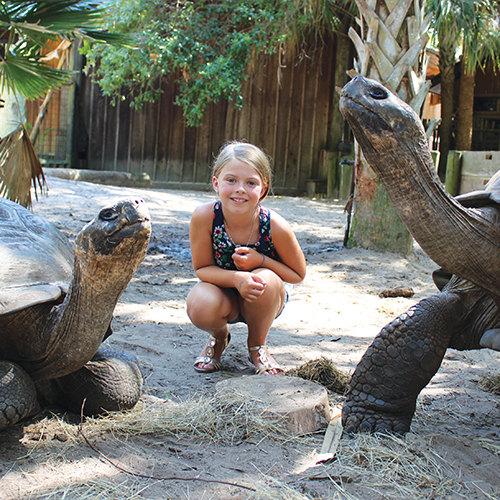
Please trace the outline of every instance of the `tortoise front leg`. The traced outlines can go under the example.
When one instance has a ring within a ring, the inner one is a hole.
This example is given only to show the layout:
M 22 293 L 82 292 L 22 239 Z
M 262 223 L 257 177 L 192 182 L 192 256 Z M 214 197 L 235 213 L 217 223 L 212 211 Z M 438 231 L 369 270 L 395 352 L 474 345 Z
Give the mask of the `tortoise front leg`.
M 35 384 L 26 372 L 18 365 L 9 361 L 0 361 L 0 431 L 15 424 L 20 420 L 30 415 L 37 404 Z
M 89 416 L 114 411 L 120 411 L 132 408 L 138 401 L 142 394 L 142 375 L 136 358 L 132 355 L 101 346 L 95 355 L 83 368 L 64 377 L 55 380 L 62 392 L 61 404 L 74 413 L 80 413 L 83 406 L 83 413 Z
M 418 303 L 382 329 L 364 355 L 356 368 L 351 380 L 342 412 L 343 424 L 346 432 L 392 432 L 403 434 L 409 431 L 416 405 L 417 396 L 438 370 L 451 338 L 459 323 L 463 306 L 462 295 L 450 293 L 440 293 Z
M 132 355 L 101 346 L 93 358 L 80 369 L 63 377 L 37 383 L 39 399 L 46 405 L 59 405 L 74 413 L 81 414 L 82 408 L 85 415 L 90 416 L 112 411 L 119 411 L 132 408 L 138 401 L 142 394 L 143 378 L 136 358 Z

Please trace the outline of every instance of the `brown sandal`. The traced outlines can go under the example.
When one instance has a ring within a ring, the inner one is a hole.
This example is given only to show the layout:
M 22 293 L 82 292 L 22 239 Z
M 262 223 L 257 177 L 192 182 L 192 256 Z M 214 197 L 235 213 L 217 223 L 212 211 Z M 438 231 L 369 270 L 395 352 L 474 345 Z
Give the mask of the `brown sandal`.
M 255 367 L 255 372 L 257 375 L 262 374 L 271 370 L 276 370 L 280 373 L 284 372 L 281 366 L 276 363 L 271 363 L 266 350 L 269 348 L 265 345 L 261 345 L 259 346 L 255 346 L 247 348 L 250 352 L 254 351 L 258 351 L 259 357 L 258 356 L 259 365 Z M 252 360 L 250 353 L 249 356 L 249 361 L 254 364 Z
M 210 373 L 218 371 L 223 367 L 220 361 L 213 359 L 215 352 L 214 346 L 218 343 L 224 343 L 223 347 L 222 352 L 225 350 L 230 341 L 231 336 L 230 332 L 225 339 L 220 340 L 211 335 L 206 346 L 205 351 L 205 356 L 200 356 L 195 359 L 194 366 L 194 370 L 201 373 Z M 201 368 L 201 365 L 206 365 L 208 364 L 212 365 L 212 368 L 206 369 Z

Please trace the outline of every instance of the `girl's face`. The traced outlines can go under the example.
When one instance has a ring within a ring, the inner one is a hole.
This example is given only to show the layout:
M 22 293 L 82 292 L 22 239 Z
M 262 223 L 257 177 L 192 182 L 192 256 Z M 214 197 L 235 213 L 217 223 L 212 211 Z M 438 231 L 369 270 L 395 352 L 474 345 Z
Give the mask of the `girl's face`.
M 248 164 L 235 159 L 228 162 L 222 169 L 217 177 L 213 176 L 213 187 L 219 196 L 224 208 L 239 213 L 245 212 L 248 210 L 254 210 L 266 188 L 257 170 Z

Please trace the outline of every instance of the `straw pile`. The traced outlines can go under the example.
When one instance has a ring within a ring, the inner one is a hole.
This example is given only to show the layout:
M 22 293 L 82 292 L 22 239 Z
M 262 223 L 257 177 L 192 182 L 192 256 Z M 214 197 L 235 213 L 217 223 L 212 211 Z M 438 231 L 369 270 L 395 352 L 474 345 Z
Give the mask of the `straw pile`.
M 479 387 L 484 391 L 500 395 L 500 375 L 494 375 L 492 376 L 483 376 L 479 382 Z
M 318 359 L 309 361 L 295 369 L 288 370 L 285 375 L 293 376 L 297 376 L 306 380 L 316 382 L 322 385 L 331 391 L 339 394 L 344 395 L 350 380 L 350 376 L 339 369 L 336 366 L 331 360 L 324 357 Z
M 87 419 L 83 427 L 85 432 L 89 435 L 111 432 L 116 435 L 130 435 L 165 434 L 181 439 L 209 440 L 224 445 L 231 446 L 247 440 L 271 438 L 280 441 L 291 440 L 291 435 L 281 423 L 281 417 L 272 418 L 263 414 L 264 410 L 257 402 L 239 399 L 224 402 L 215 397 L 202 397 L 181 402 L 163 401 L 155 398 L 141 400 L 134 409 L 124 412 L 115 412 L 106 416 Z

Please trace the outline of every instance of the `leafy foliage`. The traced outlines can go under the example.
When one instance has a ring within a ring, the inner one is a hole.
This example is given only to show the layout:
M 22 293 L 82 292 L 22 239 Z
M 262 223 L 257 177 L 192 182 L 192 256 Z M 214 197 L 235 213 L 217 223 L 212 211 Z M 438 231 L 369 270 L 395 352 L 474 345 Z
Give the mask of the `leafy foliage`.
M 124 91 L 131 99 L 133 107 L 140 108 L 143 103 L 156 100 L 160 94 L 160 80 L 170 74 L 178 75 L 179 92 L 176 103 L 182 107 L 188 124 L 194 126 L 199 124 L 208 105 L 223 98 L 235 101 L 237 108 L 242 106 L 241 84 L 249 75 L 248 69 L 256 65 L 260 56 L 273 53 L 283 48 L 287 42 L 297 43 L 312 30 L 317 34 L 323 29 L 331 29 L 336 20 L 333 0 L 199 0 L 113 0 L 106 4 L 109 28 L 133 36 L 136 49 L 101 46 L 85 46 L 83 51 L 87 58 L 87 70 L 94 68 L 93 79 L 98 82 L 104 94 L 125 101 Z
M 438 48 L 441 53 L 451 54 L 452 59 L 450 63 L 454 65 L 457 47 L 461 49 L 467 73 L 473 73 L 477 67 L 482 67 L 486 61 L 491 61 L 500 68 L 499 50 L 500 46 L 500 0 L 428 0 L 426 5 L 427 11 L 433 15 L 433 24 L 434 32 L 438 39 Z
M 81 39 L 94 42 L 125 43 L 127 39 L 123 35 L 108 33 L 99 26 L 102 12 L 95 8 L 95 3 L 76 0 L 53 0 L 39 1 L 13 0 L 8 2 L 0 0 L 0 90 L 3 94 L 6 90 L 28 99 L 43 97 L 48 92 L 63 85 L 72 83 L 73 72 L 53 69 L 44 63 L 41 49 L 48 46 L 50 40 L 72 40 Z M 31 205 L 31 181 L 36 191 L 37 182 L 42 192 L 46 181 L 41 166 L 26 130 L 21 124 L 19 128 L 0 140 L 0 195 L 19 203 L 27 207 Z
M 89 8 L 89 3 L 75 0 L 60 0 L 38 1 L 15 0 L 8 2 L 0 1 L 0 69 L 1 91 L 8 89 L 31 99 L 44 96 L 48 90 L 58 88 L 63 84 L 72 82 L 72 72 L 54 69 L 42 63 L 40 49 L 47 46 L 47 41 L 61 39 L 72 40 L 79 39 L 103 42 L 124 43 L 125 39 L 122 35 L 108 33 L 99 28 L 98 24 L 102 14 L 98 9 Z

